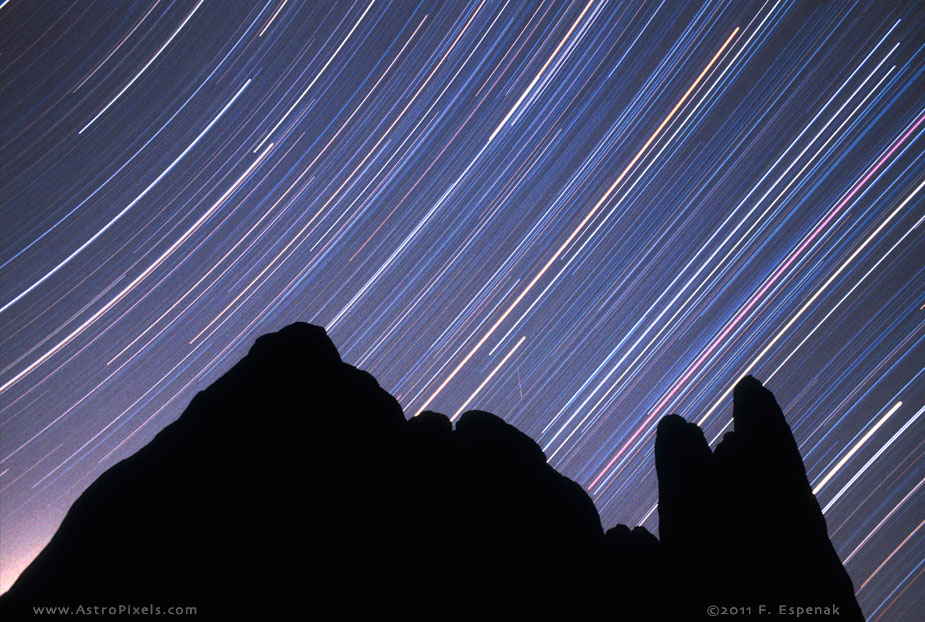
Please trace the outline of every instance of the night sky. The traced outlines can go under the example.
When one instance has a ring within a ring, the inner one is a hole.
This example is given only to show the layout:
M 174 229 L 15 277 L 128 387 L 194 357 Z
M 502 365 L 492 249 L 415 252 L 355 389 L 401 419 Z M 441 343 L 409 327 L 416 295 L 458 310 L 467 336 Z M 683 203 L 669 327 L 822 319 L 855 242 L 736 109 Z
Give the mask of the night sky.
M 923 610 L 925 352 L 925 10 L 917 1 L 628 2 L 192 1 L 121 2 L 0 0 L 2 216 L 0 231 L 0 546 L 3 590 L 47 542 L 75 498 L 107 468 L 136 451 L 182 412 L 188 401 L 242 357 L 257 336 L 300 320 L 325 326 L 346 361 L 371 372 L 411 416 L 426 408 L 456 416 L 469 407 L 493 411 L 537 440 L 553 466 L 588 489 L 607 528 L 621 522 L 658 532 L 653 444 L 657 419 L 672 411 L 700 424 L 714 446 L 731 424 L 731 387 L 747 372 L 766 382 L 786 411 L 834 542 L 870 620 L 912 619 Z M 305 453 L 324 439 L 305 438 Z

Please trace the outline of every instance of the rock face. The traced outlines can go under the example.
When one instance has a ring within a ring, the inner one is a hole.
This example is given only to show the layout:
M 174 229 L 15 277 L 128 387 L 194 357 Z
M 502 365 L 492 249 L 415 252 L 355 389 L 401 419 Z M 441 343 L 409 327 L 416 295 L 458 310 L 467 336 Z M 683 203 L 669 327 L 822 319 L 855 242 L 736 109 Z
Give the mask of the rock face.
M 583 489 L 551 468 L 535 442 L 491 413 L 466 412 L 453 428 L 446 416 L 428 411 L 406 421 L 398 403 L 367 374 L 343 362 L 322 328 L 298 323 L 258 339 L 246 358 L 193 400 L 183 415 L 139 452 L 108 470 L 75 502 L 52 541 L 0 600 L 0 619 L 34 619 L 33 606 L 178 606 L 191 606 L 208 618 L 355 620 L 378 618 L 412 620 L 694 620 L 708 617 L 706 606 L 751 606 L 756 618 L 775 619 L 781 606 L 837 606 L 841 619 L 862 620 L 850 581 L 828 539 L 824 520 L 807 482 L 799 452 L 773 396 L 754 380 L 743 381 L 735 392 L 735 428 L 712 453 L 698 428 L 673 415 L 660 422 L 656 442 L 662 542 L 641 528 L 614 527 L 605 534 L 595 507 Z
M 672 414 L 659 422 L 655 451 L 659 488 L 660 535 L 670 582 L 679 587 L 682 607 L 703 611 L 710 605 L 750 606 L 756 618 L 783 614 L 793 616 L 790 607 L 827 607 L 850 619 L 863 619 L 850 580 L 828 538 L 825 521 L 811 489 L 795 440 L 773 395 L 752 377 L 746 377 L 734 388 L 734 431 L 728 433 L 712 453 L 700 428 Z

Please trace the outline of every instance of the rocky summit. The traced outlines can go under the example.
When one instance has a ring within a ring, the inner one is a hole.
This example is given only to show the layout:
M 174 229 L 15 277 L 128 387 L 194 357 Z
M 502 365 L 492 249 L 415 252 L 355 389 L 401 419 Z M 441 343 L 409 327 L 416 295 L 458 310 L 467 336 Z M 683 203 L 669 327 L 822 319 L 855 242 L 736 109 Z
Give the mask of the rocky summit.
M 246 357 L 192 400 L 185 412 L 139 452 L 109 469 L 77 499 L 53 539 L 0 600 L 0 619 L 57 618 L 66 606 L 73 613 L 98 607 L 125 608 L 128 616 L 144 608 L 192 607 L 203 618 L 350 620 L 609 620 L 790 619 L 808 608 L 826 619 L 863 620 L 849 578 L 831 544 L 790 429 L 772 394 L 753 378 L 742 380 L 734 392 L 734 428 L 712 452 L 698 427 L 673 414 L 662 419 L 655 437 L 655 461 L 659 482 L 660 540 L 641 527 L 617 526 L 605 532 L 594 505 L 582 487 L 556 472 L 533 440 L 491 413 L 470 410 L 453 426 L 445 415 L 427 411 L 407 420 L 398 404 L 370 375 L 343 362 L 323 329 L 300 322 L 258 339 Z

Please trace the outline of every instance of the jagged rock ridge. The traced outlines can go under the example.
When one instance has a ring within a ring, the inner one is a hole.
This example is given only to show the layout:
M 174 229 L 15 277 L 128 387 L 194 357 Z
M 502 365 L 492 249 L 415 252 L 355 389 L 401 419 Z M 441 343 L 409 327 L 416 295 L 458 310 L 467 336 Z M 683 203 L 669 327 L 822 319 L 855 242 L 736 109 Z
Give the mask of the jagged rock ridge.
M 735 428 L 712 453 L 699 428 L 672 414 L 659 424 L 655 452 L 659 479 L 661 542 L 642 528 L 615 527 L 605 533 L 594 505 L 583 489 L 551 468 L 535 442 L 491 413 L 466 412 L 453 428 L 446 416 L 429 411 L 406 421 L 399 405 L 370 375 L 343 362 L 322 328 L 300 323 L 258 339 L 246 358 L 192 400 L 185 413 L 139 452 L 108 470 L 75 502 L 54 538 L 0 601 L 2 619 L 31 618 L 34 605 L 150 604 L 196 606 L 199 615 L 279 620 L 296 615 L 318 619 L 505 620 L 560 619 L 692 620 L 710 618 L 707 606 L 751 606 L 757 619 L 775 619 L 781 606 L 834 606 L 844 619 L 862 619 L 850 581 L 832 547 L 790 431 L 771 394 L 752 378 L 740 383 L 734 398 Z

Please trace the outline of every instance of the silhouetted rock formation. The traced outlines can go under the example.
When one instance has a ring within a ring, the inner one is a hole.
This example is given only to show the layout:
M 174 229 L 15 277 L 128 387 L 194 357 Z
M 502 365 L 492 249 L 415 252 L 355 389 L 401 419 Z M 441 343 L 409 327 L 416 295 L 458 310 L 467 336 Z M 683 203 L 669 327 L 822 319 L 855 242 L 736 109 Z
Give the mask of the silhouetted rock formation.
M 705 611 L 710 604 L 751 605 L 756 618 L 789 611 L 789 607 L 827 606 L 851 619 L 862 619 L 850 580 L 828 538 L 824 518 L 810 487 L 793 435 L 771 392 L 749 375 L 734 388 L 734 431 L 726 434 L 715 452 L 711 452 L 700 428 L 672 414 L 659 422 L 655 451 L 659 488 L 660 537 L 668 568 L 673 569 L 668 581 L 680 587 L 682 607 Z
M 735 430 L 712 454 L 699 428 L 673 415 L 660 422 L 656 443 L 662 542 L 641 528 L 616 527 L 604 533 L 595 507 L 583 489 L 551 468 L 535 442 L 491 413 L 466 412 L 453 428 L 446 416 L 428 411 L 406 422 L 399 404 L 368 374 L 344 363 L 322 329 L 303 323 L 258 339 L 246 358 L 193 400 L 183 415 L 139 452 L 108 470 L 77 500 L 51 542 L 0 601 L 1 619 L 32 618 L 32 606 L 196 606 L 199 616 L 262 619 L 549 620 L 690 620 L 708 618 L 706 606 L 751 606 L 756 618 L 775 619 L 781 606 L 838 606 L 842 619 L 862 619 L 850 581 L 832 547 L 790 431 L 771 394 L 752 379 L 742 382 L 735 394 Z

